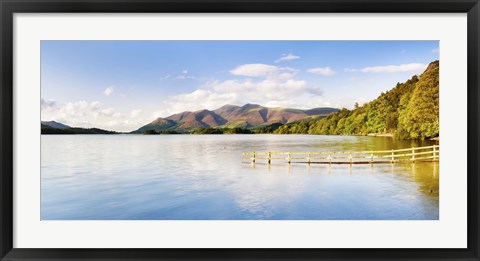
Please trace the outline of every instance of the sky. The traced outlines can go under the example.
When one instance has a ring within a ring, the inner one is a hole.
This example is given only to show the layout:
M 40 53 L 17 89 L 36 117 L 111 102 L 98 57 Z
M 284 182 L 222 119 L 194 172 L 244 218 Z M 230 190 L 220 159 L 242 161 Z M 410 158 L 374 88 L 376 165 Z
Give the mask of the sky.
M 93 127 L 118 131 L 132 131 L 160 117 L 165 117 L 179 112 L 206 109 L 212 110 L 227 104 L 242 106 L 247 103 L 259 104 L 268 107 L 282 107 L 304 109 L 320 107 L 353 108 L 355 103 L 363 104 L 378 97 L 381 93 L 391 89 L 399 82 L 403 82 L 422 72 L 430 62 L 439 59 L 439 41 L 434 41 L 41 41 L 41 121 L 53 120 L 75 127 Z

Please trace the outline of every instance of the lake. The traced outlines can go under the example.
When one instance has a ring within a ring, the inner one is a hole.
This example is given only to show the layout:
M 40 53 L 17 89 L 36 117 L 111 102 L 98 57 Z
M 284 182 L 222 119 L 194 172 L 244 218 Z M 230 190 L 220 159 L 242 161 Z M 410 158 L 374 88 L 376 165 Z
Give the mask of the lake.
M 329 165 L 276 162 L 270 165 L 263 163 L 242 163 L 242 151 L 335 151 L 396 149 L 432 145 L 433 141 L 400 141 L 385 137 L 305 135 L 265 135 L 41 135 L 41 220 L 48 220 L 300 220 L 437 220 L 439 216 L 439 166 L 437 162 L 425 162 L 398 164 Z

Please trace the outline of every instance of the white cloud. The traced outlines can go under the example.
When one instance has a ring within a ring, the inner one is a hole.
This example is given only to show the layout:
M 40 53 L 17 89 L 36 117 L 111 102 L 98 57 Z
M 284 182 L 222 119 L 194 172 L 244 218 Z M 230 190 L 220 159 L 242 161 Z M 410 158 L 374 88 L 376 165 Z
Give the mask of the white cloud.
M 124 131 L 132 131 L 152 120 L 150 118 L 146 119 L 137 117 L 131 118 L 132 115 L 138 116 L 141 111 L 140 109 L 131 111 L 130 113 L 125 114 L 115 109 L 116 108 L 107 107 L 99 101 L 88 102 L 83 100 L 74 102 L 69 102 L 61 105 L 56 102 L 52 101 L 47 102 L 43 100 L 42 104 L 48 104 L 54 106 L 42 106 L 41 113 L 41 119 L 45 121 L 54 120 L 68 125 L 74 127 L 79 127 L 90 128 L 95 127 L 109 130 Z
M 431 50 L 433 53 L 439 53 L 439 48 L 435 48 Z
M 288 54 L 283 54 L 282 57 L 274 61 L 277 63 L 284 61 L 288 61 L 298 59 L 302 57 L 294 55 L 290 53 Z
M 257 77 L 264 76 L 277 72 L 282 69 L 281 68 L 276 66 L 264 64 L 243 64 L 245 65 L 241 65 L 230 71 L 231 74 L 241 76 Z
M 160 78 L 161 80 L 165 80 L 170 78 L 170 75 L 166 75 Z
M 166 117 L 172 114 L 187 111 L 193 111 L 203 109 L 216 109 L 226 104 L 243 105 L 247 103 L 254 103 L 270 107 L 312 108 L 315 107 L 328 106 L 322 96 L 323 92 L 319 86 L 313 86 L 307 83 L 305 80 L 295 79 L 298 70 L 293 68 L 276 66 L 264 64 L 245 64 L 237 67 L 229 72 L 234 75 L 254 77 L 256 78 L 219 80 L 211 79 L 204 84 L 193 91 L 172 96 L 163 101 L 160 105 L 162 109 L 154 112 L 153 117 Z
M 103 93 L 107 96 L 111 95 L 113 93 L 114 89 L 114 87 L 112 86 L 110 86 L 106 88 Z
M 194 111 L 202 109 L 215 109 L 225 104 L 234 103 L 237 99 L 237 93 L 224 93 L 216 92 L 212 90 L 198 89 L 194 91 L 189 93 L 185 93 L 169 97 L 166 101 L 163 101 L 161 106 L 163 109 L 154 112 L 152 116 L 155 118 L 160 117 L 166 117 L 176 113 L 179 113 L 185 111 Z
M 100 115 L 108 117 L 121 117 L 122 115 L 118 112 L 116 112 L 114 108 L 105 108 L 107 109 L 102 109 L 99 111 L 99 115 Z
M 374 73 L 385 73 L 406 72 L 420 72 L 426 69 L 427 65 L 419 63 L 412 63 L 408 64 L 394 65 L 383 66 L 367 67 L 359 69 L 348 68 L 344 68 L 346 72 L 353 72 Z
M 47 109 L 48 109 L 52 108 L 56 106 L 56 102 L 55 101 L 47 100 L 46 100 L 42 98 L 41 101 L 41 108 L 42 110 Z
M 317 74 L 325 76 L 331 76 L 336 74 L 336 72 L 329 67 L 318 67 L 316 68 L 312 68 L 308 70 L 306 70 L 310 73 Z
M 134 109 L 136 110 L 132 110 L 130 113 L 130 117 L 132 118 L 135 118 L 136 117 L 142 113 L 142 110 L 140 109 Z
M 265 78 L 273 80 L 286 80 L 294 78 L 297 74 L 298 70 L 288 67 L 281 67 L 272 65 L 264 64 L 245 64 L 236 67 L 236 68 L 230 71 L 231 74 L 239 76 L 257 77 L 261 78 Z
M 180 75 L 175 78 L 177 79 L 183 79 L 181 80 L 186 79 L 194 79 L 197 77 L 185 75 Z
M 193 76 L 189 76 L 188 74 L 188 70 L 182 70 L 181 75 L 177 76 L 176 79 L 195 79 L 197 78 Z
M 247 103 L 253 103 L 271 107 L 313 108 L 314 107 L 326 106 L 322 96 L 322 91 L 320 87 L 308 85 L 304 80 L 272 78 L 266 78 L 261 80 L 254 80 L 250 79 L 240 80 L 229 80 L 221 81 L 215 80 L 207 82 L 206 84 L 191 92 L 172 96 L 161 104 L 162 110 L 154 112 L 154 117 L 165 117 L 175 113 L 186 111 L 193 111 L 203 109 L 216 109 L 226 104 L 243 105 Z

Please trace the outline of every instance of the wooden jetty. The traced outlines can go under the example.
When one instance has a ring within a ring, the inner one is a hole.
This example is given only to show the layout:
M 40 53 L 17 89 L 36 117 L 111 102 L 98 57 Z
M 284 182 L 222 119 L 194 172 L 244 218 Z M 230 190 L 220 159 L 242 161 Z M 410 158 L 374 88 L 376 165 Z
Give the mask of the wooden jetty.
M 254 163 L 265 161 L 270 165 L 273 161 L 277 161 L 289 163 L 326 164 L 368 164 L 391 163 L 405 163 L 426 162 L 439 161 L 439 145 L 434 145 L 432 146 L 418 147 L 403 149 L 375 151 L 350 151 L 328 152 L 273 152 L 269 151 L 265 152 L 242 152 L 242 161 L 246 161 Z

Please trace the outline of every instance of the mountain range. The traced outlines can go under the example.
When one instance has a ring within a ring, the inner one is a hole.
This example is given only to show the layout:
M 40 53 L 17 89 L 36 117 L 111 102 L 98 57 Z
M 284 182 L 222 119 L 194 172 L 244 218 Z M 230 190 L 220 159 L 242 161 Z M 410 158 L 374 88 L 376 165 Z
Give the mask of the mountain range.
M 61 123 L 54 121 L 41 121 L 41 134 L 117 134 L 117 132 L 104 130 L 103 129 L 93 128 L 89 128 L 71 127 Z
M 207 110 L 205 109 L 192 112 L 186 111 L 163 118 L 158 118 L 151 122 L 141 127 L 133 132 L 143 132 L 149 130 L 161 131 L 172 130 L 183 132 L 189 131 L 198 128 L 254 128 L 267 126 L 273 124 L 284 124 L 303 120 L 316 119 L 326 116 L 334 112 L 338 111 L 338 109 L 326 107 L 306 110 L 285 108 L 270 108 L 255 104 L 246 104 L 242 106 L 226 105 L 214 110 Z
M 44 127 L 48 126 L 52 128 L 59 129 L 66 129 L 71 128 L 71 127 L 61 123 L 54 121 L 41 121 L 41 124 L 46 126 L 44 126 Z

